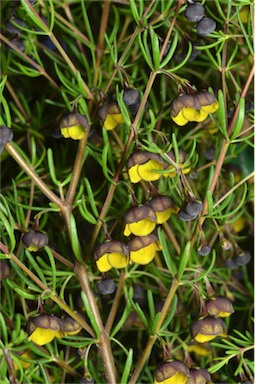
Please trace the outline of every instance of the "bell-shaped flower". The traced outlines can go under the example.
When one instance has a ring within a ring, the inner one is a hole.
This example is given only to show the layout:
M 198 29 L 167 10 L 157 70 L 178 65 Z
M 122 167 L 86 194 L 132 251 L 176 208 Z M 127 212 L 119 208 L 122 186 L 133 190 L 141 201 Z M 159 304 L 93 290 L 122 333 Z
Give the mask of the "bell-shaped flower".
M 155 229 L 157 222 L 157 218 L 155 213 L 153 209 L 149 206 L 145 206 L 134 207 L 125 214 L 124 221 L 125 224 L 124 233 L 125 236 L 129 236 L 132 234 L 136 236 L 146 236 L 151 233 Z
M 95 252 L 95 258 L 97 267 L 100 272 L 105 272 L 109 271 L 112 267 L 120 269 L 127 266 L 129 262 L 129 247 L 122 242 L 118 241 L 106 241 L 96 247 Z
M 207 118 L 209 113 L 213 113 L 218 109 L 219 105 L 217 100 L 214 95 L 207 91 L 202 91 L 192 94 L 180 94 L 171 102 L 170 106 L 171 116 L 173 120 L 177 125 L 182 126 L 186 125 L 189 122 L 202 122 Z
M 212 340 L 218 336 L 225 337 L 227 337 L 227 333 L 226 326 L 223 320 L 219 318 L 211 317 L 213 316 L 209 316 L 202 319 L 200 319 L 194 322 L 191 326 L 191 332 L 192 338 L 198 342 L 203 343 L 207 342 Z
M 27 331 L 29 336 L 28 339 L 41 346 L 46 344 L 52 341 L 56 337 L 60 338 L 63 337 L 63 333 L 61 329 L 61 320 L 54 315 L 46 314 L 42 314 L 38 316 L 28 320 L 27 327 Z
M 163 170 L 163 161 L 161 157 L 157 154 L 146 151 L 137 151 L 130 155 L 127 162 L 128 172 L 130 179 L 132 183 L 137 183 L 142 180 L 147 181 L 153 181 L 157 180 L 161 177 L 161 173 L 156 171 Z
M 66 138 L 70 138 L 74 140 L 80 140 L 85 138 L 88 134 L 89 130 L 89 126 L 88 121 L 86 117 L 78 113 L 71 112 L 66 114 L 61 118 L 60 123 L 60 130 L 62 135 Z
M 130 261 L 138 264 L 145 265 L 151 262 L 154 258 L 156 254 L 156 252 L 162 250 L 162 247 L 158 240 L 158 238 L 153 234 L 149 234 L 151 235 L 139 237 L 135 237 L 130 240 L 128 244 L 130 252 Z
M 229 317 L 234 311 L 231 301 L 227 298 L 222 296 L 218 296 L 218 297 L 208 299 L 205 303 L 205 307 L 208 314 L 212 316 L 219 317 Z
M 63 333 L 64 336 L 70 335 L 74 335 L 80 332 L 82 328 L 82 326 L 70 316 L 65 315 L 61 320 L 62 321 L 61 325 L 61 329 Z
M 31 252 L 35 252 L 47 245 L 49 240 L 47 235 L 39 231 L 35 230 L 31 230 L 23 235 L 22 240 L 23 244 L 27 250 L 28 250 Z
M 167 221 L 170 217 L 172 213 L 177 213 L 179 209 L 174 203 L 174 201 L 168 196 L 159 195 L 154 197 L 149 201 L 148 200 L 145 204 L 146 206 L 150 206 L 156 214 L 157 224 L 161 224 Z
M 164 362 L 159 365 L 154 375 L 154 384 L 185 384 L 188 382 L 189 374 L 189 369 L 183 362 L 175 360 L 174 361 Z
M 123 117 L 116 102 L 109 102 L 100 107 L 98 111 L 98 115 L 102 124 L 106 129 L 107 130 L 112 130 L 118 126 L 116 125 L 123 123 L 124 121 Z

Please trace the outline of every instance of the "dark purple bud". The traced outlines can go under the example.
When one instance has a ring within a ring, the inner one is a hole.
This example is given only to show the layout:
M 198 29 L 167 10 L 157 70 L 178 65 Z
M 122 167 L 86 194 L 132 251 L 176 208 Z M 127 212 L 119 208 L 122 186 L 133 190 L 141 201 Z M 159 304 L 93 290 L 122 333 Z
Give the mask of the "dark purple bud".
M 213 19 L 206 17 L 205 17 L 197 23 L 196 28 L 198 34 L 202 36 L 205 36 L 213 32 L 216 28 L 216 23 Z
M 185 11 L 185 15 L 188 20 L 192 22 L 198 22 L 202 19 L 204 15 L 205 9 L 201 4 L 190 4 L 192 5 L 188 5 Z
M 115 282 L 111 279 L 105 279 L 98 282 L 97 287 L 98 290 L 101 295 L 109 295 L 115 292 L 116 286 Z

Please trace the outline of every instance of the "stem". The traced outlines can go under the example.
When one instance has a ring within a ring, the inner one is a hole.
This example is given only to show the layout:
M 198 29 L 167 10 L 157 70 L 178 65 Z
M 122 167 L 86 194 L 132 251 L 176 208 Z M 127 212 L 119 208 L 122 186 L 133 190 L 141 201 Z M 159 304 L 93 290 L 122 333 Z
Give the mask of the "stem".
M 98 308 L 97 304 L 96 304 L 94 295 L 89 283 L 89 278 L 87 270 L 82 264 L 76 263 L 74 271 L 80 283 L 82 289 L 85 293 L 87 297 L 92 311 L 96 322 L 99 328 L 100 332 L 100 338 L 98 344 L 102 359 L 105 370 L 105 375 L 108 383 L 113 384 L 117 383 L 117 374 L 112 353 L 109 336 L 104 327 L 102 321 Z
M 148 340 L 145 348 L 141 358 L 139 361 L 137 366 L 129 382 L 129 384 L 133 384 L 137 383 L 137 381 L 142 370 L 147 360 L 150 356 L 153 346 L 156 341 L 162 325 L 167 315 L 174 296 L 177 290 L 179 284 L 177 278 L 173 278 L 172 284 L 164 305 L 162 309 L 161 315 L 158 322 L 156 327 L 155 334 L 150 336 Z
M 111 330 L 119 305 L 119 303 L 123 289 L 123 287 L 125 280 L 125 276 L 124 272 L 122 272 L 119 279 L 119 283 L 118 286 L 113 302 L 108 318 L 105 327 L 105 331 L 109 334 Z
M 50 293 L 51 295 L 51 299 L 56 303 L 77 322 L 90 334 L 94 337 L 94 332 L 90 326 L 79 316 L 61 299 L 46 286 L 34 273 L 30 271 L 30 269 L 25 266 L 13 253 L 9 253 L 9 251 L 7 247 L 1 242 L 0 243 L 0 248 L 9 258 L 12 261 L 18 266 L 19 266 L 21 270 L 27 274 L 37 285 L 39 287 L 43 290 L 41 291 L 46 291 Z
M 20 166 L 29 177 L 36 183 L 39 188 L 50 201 L 54 203 L 61 209 L 62 209 L 63 204 L 61 200 L 54 194 L 42 180 L 34 171 L 30 165 L 26 163 L 26 162 L 19 153 L 11 142 L 10 142 L 5 145 L 5 148 L 12 157 Z

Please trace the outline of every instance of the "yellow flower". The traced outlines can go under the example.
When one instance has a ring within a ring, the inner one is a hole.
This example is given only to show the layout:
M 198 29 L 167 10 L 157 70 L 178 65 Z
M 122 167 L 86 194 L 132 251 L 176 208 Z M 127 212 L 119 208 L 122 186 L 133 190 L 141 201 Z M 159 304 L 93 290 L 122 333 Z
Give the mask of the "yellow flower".
M 146 202 L 146 205 L 151 207 L 155 213 L 156 214 L 157 224 L 161 224 L 167 221 L 170 217 L 172 213 L 177 213 L 179 209 L 174 203 L 172 199 L 168 196 L 154 196 L 150 201 Z
M 213 113 L 218 109 L 219 105 L 217 100 L 214 95 L 207 91 L 202 91 L 192 94 L 181 94 L 172 101 L 170 105 L 171 116 L 173 120 L 177 125 L 182 126 L 186 125 L 189 122 L 202 122 L 207 118 L 209 113 Z
M 18 357 L 20 357 L 19 360 L 22 367 L 26 369 L 27 368 L 31 365 L 31 362 L 26 361 L 22 360 L 25 359 L 32 360 L 32 358 L 28 351 L 24 352 Z M 20 368 L 18 364 L 17 364 L 15 360 L 14 363 L 14 368 L 15 370 L 19 370 Z
M 205 303 L 205 307 L 209 315 L 217 317 L 229 317 L 234 311 L 231 301 L 225 297 L 221 296 L 216 297 L 208 299 Z
M 188 347 L 188 352 L 193 352 L 198 355 L 203 356 L 207 356 L 212 353 L 211 352 L 210 349 L 206 348 L 206 346 L 204 344 L 202 345 L 198 343 L 194 342 L 191 342 Z
M 163 161 L 161 157 L 157 154 L 144 151 L 135 152 L 131 154 L 128 160 L 127 164 L 129 176 L 132 183 L 137 183 L 142 180 L 147 181 L 153 181 L 157 180 L 161 177 L 161 173 L 156 171 L 163 170 Z
M 27 326 L 27 330 L 29 335 L 28 339 L 41 346 L 46 344 L 52 341 L 55 337 L 59 337 L 59 338 L 63 337 L 63 333 L 61 329 L 61 320 L 53 315 L 46 314 L 42 314 L 29 320 Z
M 105 103 L 102 107 L 99 108 L 98 113 L 100 119 L 102 124 L 106 129 L 107 130 L 113 130 L 119 124 L 124 123 L 124 120 L 121 114 L 117 103 L 115 102 Z
M 218 336 L 224 337 L 228 337 L 227 336 L 226 326 L 222 319 L 209 316 L 202 319 L 200 319 L 194 322 L 191 327 L 191 334 L 193 339 L 200 343 L 204 343 L 212 340 Z
M 165 362 L 161 363 L 157 369 L 154 376 L 154 384 L 186 384 L 188 380 L 189 376 L 189 371 L 186 365 L 182 362 L 175 360 L 176 361 Z
M 89 129 L 88 121 L 86 117 L 78 113 L 76 113 L 70 112 L 72 113 L 67 113 L 60 121 L 60 126 L 61 134 L 66 138 L 71 138 L 74 140 L 80 140 L 84 138 L 88 135 Z
M 113 267 L 118 269 L 123 268 L 127 266 L 129 262 L 129 250 L 127 246 L 123 243 L 119 241 L 109 241 L 103 243 L 96 247 L 95 254 L 96 263 L 97 267 L 100 272 L 107 272 Z
M 157 251 L 162 250 L 162 247 L 158 240 L 156 236 L 152 234 L 149 234 L 151 235 L 140 237 L 135 237 L 130 240 L 128 244 L 130 251 L 130 261 L 138 264 L 145 265 L 149 263 L 153 260 L 155 256 Z
M 31 230 L 23 235 L 22 240 L 23 244 L 27 250 L 28 250 L 31 252 L 35 252 L 47 245 L 49 240 L 47 235 L 39 231 L 33 230 Z
M 147 206 L 142 206 L 138 207 L 134 207 L 125 215 L 124 220 L 125 224 L 124 233 L 125 236 L 130 236 L 132 233 L 136 236 L 145 236 L 151 233 L 155 228 L 157 222 L 157 218 L 155 212 L 151 207 Z

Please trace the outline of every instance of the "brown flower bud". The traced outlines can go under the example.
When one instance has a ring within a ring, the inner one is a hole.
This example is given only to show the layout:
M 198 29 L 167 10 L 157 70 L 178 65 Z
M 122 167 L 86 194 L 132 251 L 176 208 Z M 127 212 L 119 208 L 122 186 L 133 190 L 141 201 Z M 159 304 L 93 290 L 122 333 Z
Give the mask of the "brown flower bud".
M 196 368 L 198 369 L 193 368 L 191 369 L 190 370 L 190 376 L 187 382 L 187 384 L 212 384 L 212 380 L 210 375 L 208 371 L 206 369 L 202 368 Z
M 23 235 L 22 240 L 23 244 L 29 251 L 34 252 L 35 252 L 47 245 L 49 240 L 47 235 L 39 231 L 31 230 Z
M 192 338 L 201 343 L 203 343 L 211 340 L 218 336 L 227 337 L 227 333 L 226 326 L 223 320 L 219 318 L 209 316 L 202 319 L 200 319 L 194 322 L 191 326 L 191 332 Z
M 82 328 L 82 326 L 76 321 L 71 317 L 66 315 L 66 316 L 61 319 L 62 323 L 61 324 L 61 329 L 66 337 L 67 334 L 68 335 L 73 335 L 79 333 Z

